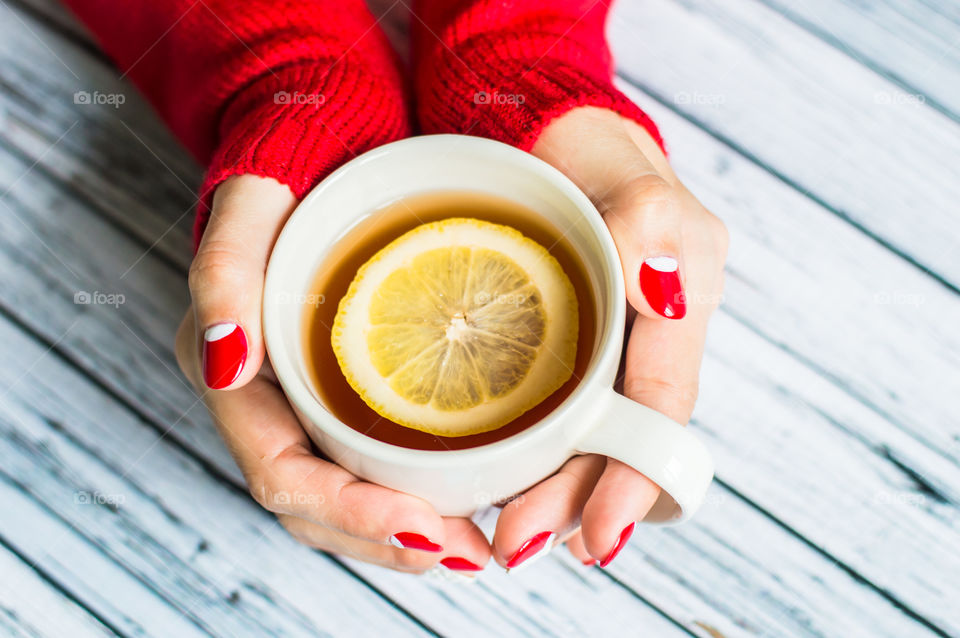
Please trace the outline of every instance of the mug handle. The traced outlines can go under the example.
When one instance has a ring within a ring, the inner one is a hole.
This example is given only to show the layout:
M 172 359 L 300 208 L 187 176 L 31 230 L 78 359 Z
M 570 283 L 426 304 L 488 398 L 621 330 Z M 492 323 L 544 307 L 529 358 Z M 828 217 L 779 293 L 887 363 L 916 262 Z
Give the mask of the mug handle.
M 594 426 L 587 431 L 575 447 L 578 453 L 595 453 L 614 458 L 632 467 L 662 488 L 660 497 L 642 521 L 650 523 L 679 523 L 690 519 L 701 504 L 714 475 L 713 460 L 705 445 L 685 427 L 657 411 L 636 402 L 616 392 L 612 388 Z

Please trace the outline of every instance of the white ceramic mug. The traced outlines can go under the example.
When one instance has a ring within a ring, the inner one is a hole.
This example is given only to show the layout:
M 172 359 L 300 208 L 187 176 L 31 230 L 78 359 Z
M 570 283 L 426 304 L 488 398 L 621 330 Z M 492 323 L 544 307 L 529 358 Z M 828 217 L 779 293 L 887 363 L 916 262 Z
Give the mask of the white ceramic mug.
M 270 360 L 282 387 L 314 443 L 332 460 L 361 478 L 426 499 L 444 516 L 467 516 L 478 508 L 521 492 L 550 475 L 575 454 L 596 453 L 615 458 L 637 469 L 663 489 L 645 522 L 680 522 L 696 512 L 713 477 L 713 460 L 705 447 L 686 427 L 613 391 L 624 336 L 625 296 L 623 276 L 616 248 L 601 217 L 587 197 L 566 176 L 532 155 L 495 141 L 469 136 L 436 135 L 416 137 L 379 147 L 345 164 L 322 182 L 298 206 L 280 234 L 269 262 L 265 283 L 263 327 Z M 584 263 L 596 300 L 597 332 L 592 357 L 581 381 L 565 401 L 539 422 L 513 436 L 479 447 L 447 452 L 403 448 L 366 436 L 342 423 L 325 408 L 306 369 L 302 307 L 290 304 L 291 299 L 305 299 L 318 267 L 332 247 L 366 216 L 399 199 L 428 192 L 457 190 L 486 193 L 508 198 L 542 216 L 565 235 Z

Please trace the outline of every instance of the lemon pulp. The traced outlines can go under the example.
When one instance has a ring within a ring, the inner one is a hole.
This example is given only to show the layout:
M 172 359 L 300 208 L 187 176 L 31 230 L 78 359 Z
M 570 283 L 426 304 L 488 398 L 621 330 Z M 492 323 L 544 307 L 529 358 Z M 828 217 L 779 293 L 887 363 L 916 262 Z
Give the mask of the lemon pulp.
M 391 242 L 361 267 L 339 305 L 331 336 L 334 353 L 349 384 L 372 409 L 400 425 L 443 436 L 462 436 L 497 429 L 539 403 L 571 378 L 576 353 L 578 310 L 573 286 L 558 262 L 542 246 L 510 227 L 468 218 L 454 218 L 421 225 Z

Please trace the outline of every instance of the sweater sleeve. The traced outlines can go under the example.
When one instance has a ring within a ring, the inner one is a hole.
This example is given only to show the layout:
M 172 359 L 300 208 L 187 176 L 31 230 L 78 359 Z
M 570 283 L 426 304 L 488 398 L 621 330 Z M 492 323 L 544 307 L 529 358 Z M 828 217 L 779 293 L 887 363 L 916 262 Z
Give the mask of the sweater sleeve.
M 603 33 L 609 6 L 605 0 L 418 0 L 414 6 L 413 31 L 417 114 L 424 132 L 455 132 L 490 137 L 529 151 L 542 129 L 550 120 L 577 106 L 596 106 L 611 109 L 643 126 L 662 147 L 663 142 L 653 121 L 612 84 L 612 59 Z
M 251 174 L 274 178 L 288 186 L 299 199 L 327 174 L 358 153 L 411 134 L 405 95 L 396 57 L 363 0 L 248 0 L 241 2 L 225 0 L 65 0 L 92 32 L 106 52 L 142 91 L 185 146 L 207 167 L 194 235 L 198 241 L 208 217 L 213 188 L 232 175 Z

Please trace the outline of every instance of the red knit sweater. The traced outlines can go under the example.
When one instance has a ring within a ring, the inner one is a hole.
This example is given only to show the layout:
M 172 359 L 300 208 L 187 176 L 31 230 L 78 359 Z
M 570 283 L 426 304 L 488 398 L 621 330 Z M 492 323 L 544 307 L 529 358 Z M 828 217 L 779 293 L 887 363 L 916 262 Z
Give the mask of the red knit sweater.
M 413 133 L 400 64 L 363 0 L 66 0 L 120 67 L 136 83 L 187 148 L 208 168 L 200 199 L 195 236 L 199 238 L 207 218 L 213 189 L 229 176 L 249 173 L 274 178 L 288 186 L 299 199 L 327 174 L 357 154 Z M 548 120 L 580 104 L 608 107 L 638 121 L 660 142 L 654 123 L 611 84 L 611 59 L 603 35 L 608 6 L 595 0 L 420 0 L 412 7 L 414 85 L 418 119 L 424 132 L 458 132 L 494 138 L 528 150 Z

